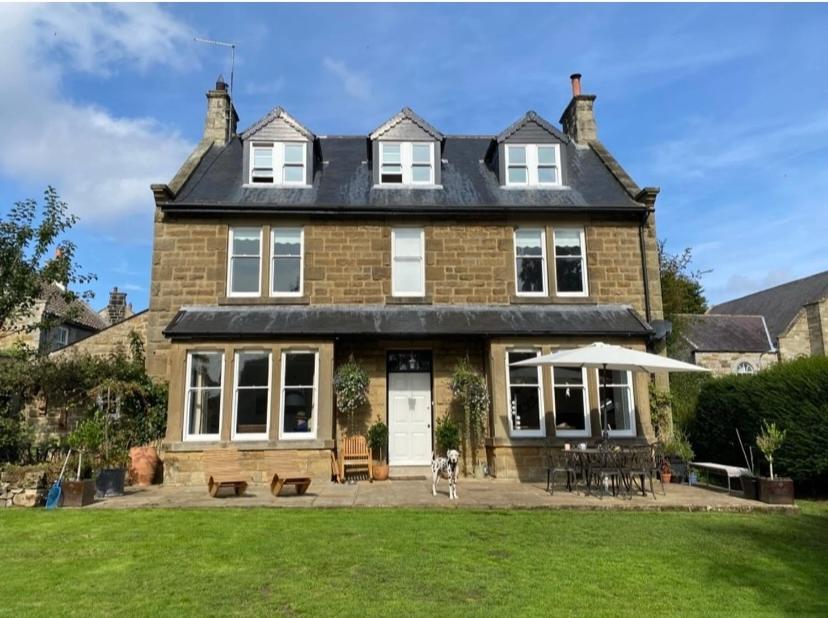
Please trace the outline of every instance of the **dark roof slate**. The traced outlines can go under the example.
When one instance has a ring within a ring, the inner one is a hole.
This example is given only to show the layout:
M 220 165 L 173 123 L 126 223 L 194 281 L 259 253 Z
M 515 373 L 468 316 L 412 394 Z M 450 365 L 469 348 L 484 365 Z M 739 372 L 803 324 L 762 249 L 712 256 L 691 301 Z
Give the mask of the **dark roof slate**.
M 42 297 L 45 302 L 44 313 L 84 328 L 97 331 L 107 328 L 109 324 L 85 302 L 79 299 L 67 303 L 64 293 L 56 284 L 49 284 L 43 287 Z
M 558 189 L 514 189 L 501 187 L 495 170 L 486 159 L 492 141 L 492 137 L 446 137 L 443 144 L 442 188 L 393 188 L 373 186 L 370 156 L 370 140 L 361 137 L 320 137 L 317 141 L 321 165 L 317 163 L 311 188 L 295 188 L 247 186 L 243 183 L 243 142 L 237 137 L 224 146 L 212 146 L 177 195 L 166 207 L 174 212 L 176 206 L 270 207 L 282 211 L 327 208 L 344 210 L 353 209 L 382 212 L 386 210 L 420 212 L 425 207 L 447 208 L 474 213 L 481 209 L 507 210 L 516 208 L 542 211 L 546 207 L 588 207 L 641 208 L 595 152 L 590 148 L 576 148 L 571 142 L 562 146 L 566 150 L 568 187 Z
M 770 334 L 774 342 L 785 332 L 803 306 L 828 297 L 828 270 L 800 279 L 796 280 L 714 306 L 709 310 L 710 314 L 732 314 L 760 315 L 765 318 Z
M 352 305 L 348 306 L 278 306 L 184 307 L 173 319 L 163 333 L 170 338 L 262 338 L 276 336 L 349 336 L 370 335 L 405 336 L 550 335 L 649 336 L 653 331 L 630 307 L 618 305 L 577 306 L 535 306 L 433 305 L 413 306 Z
M 771 352 L 773 348 L 762 316 L 740 315 L 681 315 L 677 317 L 682 323 L 682 334 L 694 351 L 705 352 Z

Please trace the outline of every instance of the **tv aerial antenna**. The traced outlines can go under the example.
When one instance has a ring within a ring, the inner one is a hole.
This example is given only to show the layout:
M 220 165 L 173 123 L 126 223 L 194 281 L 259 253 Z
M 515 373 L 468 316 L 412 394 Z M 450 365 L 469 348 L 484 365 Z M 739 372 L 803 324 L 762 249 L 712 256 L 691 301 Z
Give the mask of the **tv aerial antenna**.
M 236 45 L 235 43 L 216 40 L 198 37 L 194 37 L 193 41 L 207 44 L 221 47 L 230 48 L 231 52 L 231 61 L 230 84 L 230 94 L 232 95 L 233 90 L 234 76 L 235 52 Z

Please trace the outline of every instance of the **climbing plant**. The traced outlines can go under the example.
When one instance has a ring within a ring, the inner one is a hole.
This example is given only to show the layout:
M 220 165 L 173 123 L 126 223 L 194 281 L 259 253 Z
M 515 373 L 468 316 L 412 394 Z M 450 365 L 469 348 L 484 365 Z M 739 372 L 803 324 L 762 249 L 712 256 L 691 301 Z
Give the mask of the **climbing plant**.
M 456 365 L 451 382 L 451 388 L 454 398 L 463 408 L 462 438 L 465 445 L 463 454 L 464 464 L 467 470 L 469 458 L 474 466 L 477 461 L 477 450 L 485 431 L 485 423 L 488 415 L 490 404 L 490 397 L 485 379 L 471 364 L 468 358 L 464 358 Z

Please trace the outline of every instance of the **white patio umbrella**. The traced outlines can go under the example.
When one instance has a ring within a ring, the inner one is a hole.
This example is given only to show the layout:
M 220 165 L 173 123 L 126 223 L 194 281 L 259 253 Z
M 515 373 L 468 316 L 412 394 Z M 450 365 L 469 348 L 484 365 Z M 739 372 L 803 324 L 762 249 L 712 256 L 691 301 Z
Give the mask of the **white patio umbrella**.
M 606 393 L 606 371 L 610 370 L 654 373 L 663 372 L 709 372 L 708 369 L 659 355 L 643 352 L 620 346 L 597 342 L 587 346 L 557 352 L 512 363 L 513 366 L 541 366 L 546 365 L 603 369 L 604 377 L 602 388 Z M 605 409 L 605 403 L 601 402 L 600 408 L 602 419 L 604 440 L 608 435 L 608 421 Z

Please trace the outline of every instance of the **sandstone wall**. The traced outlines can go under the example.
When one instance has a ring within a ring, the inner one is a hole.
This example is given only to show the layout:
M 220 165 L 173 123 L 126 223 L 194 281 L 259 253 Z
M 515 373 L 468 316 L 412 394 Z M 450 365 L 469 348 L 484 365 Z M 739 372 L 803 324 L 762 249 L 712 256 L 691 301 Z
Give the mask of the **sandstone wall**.
M 710 369 L 714 375 L 719 376 L 735 374 L 739 363 L 746 362 L 751 364 L 756 372 L 773 365 L 777 362 L 777 356 L 773 353 L 741 352 L 695 352 L 694 357 L 694 362 L 700 366 Z
M 149 311 L 144 311 L 133 315 L 127 319 L 71 345 L 51 353 L 50 356 L 55 357 L 82 354 L 89 354 L 93 356 L 107 356 L 119 347 L 129 351 L 130 340 L 133 332 L 137 334 L 146 345 L 147 335 L 147 326 L 149 319 Z

